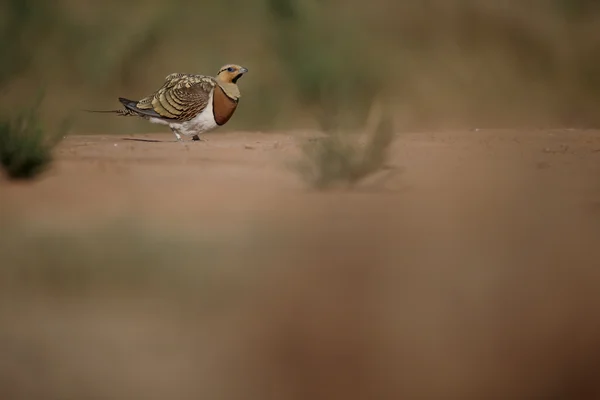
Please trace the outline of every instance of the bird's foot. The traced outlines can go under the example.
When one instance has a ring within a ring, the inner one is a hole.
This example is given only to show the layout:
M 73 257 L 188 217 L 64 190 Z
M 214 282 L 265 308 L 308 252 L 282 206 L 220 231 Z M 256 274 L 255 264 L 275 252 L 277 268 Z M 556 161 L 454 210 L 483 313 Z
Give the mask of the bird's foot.
M 173 132 L 174 136 L 175 135 L 177 143 L 178 142 L 183 142 L 183 138 L 182 140 L 181 135 L 174 131 Z
M 193 135 L 192 137 L 192 141 L 199 141 L 208 142 L 208 139 L 198 137 L 200 136 L 198 135 Z

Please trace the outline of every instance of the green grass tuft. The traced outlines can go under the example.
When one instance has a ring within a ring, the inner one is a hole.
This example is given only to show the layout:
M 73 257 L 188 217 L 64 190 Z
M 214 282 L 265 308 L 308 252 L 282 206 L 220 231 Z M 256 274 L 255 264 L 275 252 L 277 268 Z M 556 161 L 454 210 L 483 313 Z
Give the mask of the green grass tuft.
M 377 172 L 385 167 L 388 156 L 388 150 L 393 140 L 394 133 L 391 118 L 388 113 L 378 111 L 371 127 L 366 129 L 366 135 L 354 135 L 337 131 L 315 140 L 308 141 L 303 147 L 304 157 L 296 166 L 302 177 L 312 186 L 320 190 L 342 185 L 350 188 L 365 178 Z M 360 137 L 367 136 L 365 143 L 361 143 Z
M 21 180 L 32 179 L 47 169 L 53 160 L 52 150 L 66 131 L 66 125 L 54 133 L 50 134 L 44 129 L 41 123 L 39 109 L 41 101 L 41 95 L 39 99 L 32 107 L 23 109 L 15 117 L 3 116 L 0 120 L 0 164 L 10 179 Z

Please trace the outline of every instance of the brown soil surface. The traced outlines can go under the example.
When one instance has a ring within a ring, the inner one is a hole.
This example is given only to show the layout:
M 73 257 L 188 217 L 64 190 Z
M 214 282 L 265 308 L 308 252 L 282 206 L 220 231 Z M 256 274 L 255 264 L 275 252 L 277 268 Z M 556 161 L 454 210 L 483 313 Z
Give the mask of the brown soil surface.
M 271 134 L 240 132 L 207 135 L 209 142 L 176 143 L 170 134 L 136 136 L 134 141 L 115 136 L 70 136 L 59 146 L 54 168 L 32 184 L 0 181 L 0 212 L 2 227 L 17 226 L 27 234 L 41 227 L 72 233 L 115 221 L 161 228 L 149 232 L 186 234 L 196 253 L 160 243 L 152 254 L 162 256 L 157 274 L 144 279 L 148 259 L 133 254 L 131 260 L 144 260 L 140 268 L 129 265 L 122 248 L 131 244 L 126 233 L 118 237 L 120 248 L 105 248 L 107 241 L 80 244 L 71 259 L 72 239 L 45 242 L 43 249 L 0 243 L 5 254 L 15 254 L 28 269 L 14 280 L 23 286 L 4 282 L 0 300 L 0 397 L 9 399 L 124 398 L 165 399 L 231 398 L 256 399 L 436 399 L 511 398 L 597 399 L 600 392 L 597 378 L 600 322 L 600 131 L 552 130 L 509 131 L 483 130 L 400 134 L 392 147 L 389 167 L 354 190 L 315 191 L 308 188 L 289 165 L 300 157 L 299 140 L 312 135 L 305 132 Z M 225 253 L 206 253 L 201 238 L 225 237 Z M 35 291 L 36 276 L 49 282 Z M 121 252 L 119 258 L 103 257 L 112 251 Z M 95 263 L 86 264 L 87 254 L 95 254 Z M 122 278 L 132 286 L 123 290 Z M 106 260 L 121 260 L 113 267 Z
M 391 153 L 391 170 L 382 172 L 352 192 L 317 193 L 308 189 L 290 165 L 301 156 L 298 141 L 311 135 L 305 132 L 273 134 L 242 132 L 211 134 L 208 142 L 177 143 L 170 134 L 137 135 L 126 138 L 115 136 L 72 136 L 65 139 L 56 152 L 57 160 L 52 170 L 34 183 L 14 183 L 0 180 L 0 203 L 4 216 L 31 221 L 50 220 L 57 223 L 91 223 L 109 218 L 138 217 L 150 220 L 198 224 L 236 224 L 247 218 L 279 218 L 311 215 L 324 208 L 345 209 L 352 214 L 353 207 L 366 208 L 372 206 L 375 213 L 400 213 L 403 205 L 425 215 L 441 208 L 459 212 L 478 212 L 490 216 L 500 211 L 498 207 L 510 200 L 512 206 L 531 205 L 533 195 L 543 202 L 574 205 L 591 212 L 598 209 L 600 198 L 600 131 L 552 130 L 515 131 L 481 130 L 437 133 L 413 133 L 399 134 Z

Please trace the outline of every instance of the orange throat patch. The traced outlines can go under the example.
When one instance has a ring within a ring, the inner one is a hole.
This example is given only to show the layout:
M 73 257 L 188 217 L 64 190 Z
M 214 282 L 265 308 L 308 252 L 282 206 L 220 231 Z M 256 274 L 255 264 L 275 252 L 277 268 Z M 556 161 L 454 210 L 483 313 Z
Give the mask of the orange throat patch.
M 218 84 L 214 89 L 213 102 L 213 113 L 216 124 L 220 126 L 226 123 L 230 119 L 234 112 L 237 106 L 237 101 L 234 100 L 228 97 L 223 90 Z

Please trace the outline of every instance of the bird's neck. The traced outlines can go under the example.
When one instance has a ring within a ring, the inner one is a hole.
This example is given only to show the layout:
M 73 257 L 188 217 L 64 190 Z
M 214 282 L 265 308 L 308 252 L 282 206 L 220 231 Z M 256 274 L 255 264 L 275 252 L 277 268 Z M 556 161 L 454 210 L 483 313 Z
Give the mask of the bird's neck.
M 238 101 L 241 96 L 239 89 L 237 85 L 237 84 L 229 82 L 224 82 L 218 79 L 217 78 L 217 83 L 223 90 L 226 95 L 231 99 L 235 101 Z

